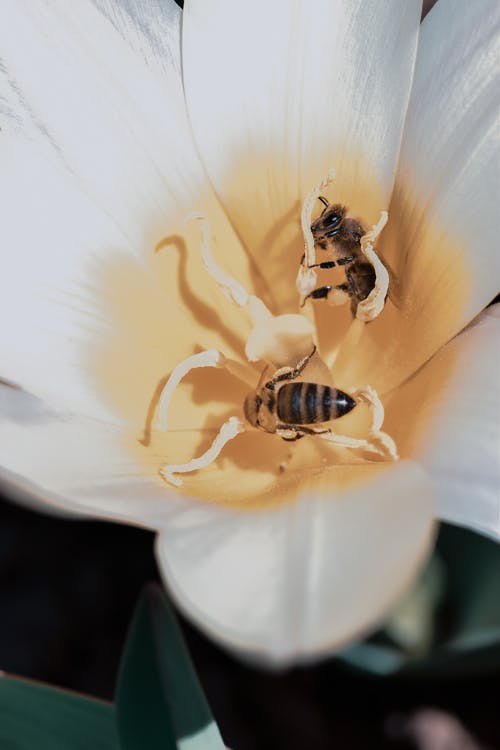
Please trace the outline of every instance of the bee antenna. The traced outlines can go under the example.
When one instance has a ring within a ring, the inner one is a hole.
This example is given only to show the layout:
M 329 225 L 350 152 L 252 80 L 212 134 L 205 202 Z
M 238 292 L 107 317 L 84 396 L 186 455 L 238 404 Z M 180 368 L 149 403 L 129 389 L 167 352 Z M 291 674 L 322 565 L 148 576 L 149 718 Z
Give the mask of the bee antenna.
M 318 200 L 320 200 L 323 204 L 326 208 L 327 207 L 330 205 L 328 200 L 322 196 L 318 196 Z

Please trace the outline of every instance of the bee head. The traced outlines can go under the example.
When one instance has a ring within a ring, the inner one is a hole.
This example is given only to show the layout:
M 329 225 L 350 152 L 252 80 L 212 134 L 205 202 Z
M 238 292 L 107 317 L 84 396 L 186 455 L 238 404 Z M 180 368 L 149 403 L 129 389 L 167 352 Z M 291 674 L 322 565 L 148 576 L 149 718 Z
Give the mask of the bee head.
M 247 395 L 244 402 L 244 411 L 245 417 L 250 424 L 255 427 L 259 427 L 259 419 L 258 417 L 260 408 L 262 404 L 262 399 L 257 393 L 253 392 Z
M 336 233 L 339 229 L 344 219 L 346 211 L 346 207 L 339 204 L 332 205 L 328 204 L 317 219 L 311 224 L 311 230 L 314 236 L 318 238 L 325 236 L 329 236 L 329 233 Z

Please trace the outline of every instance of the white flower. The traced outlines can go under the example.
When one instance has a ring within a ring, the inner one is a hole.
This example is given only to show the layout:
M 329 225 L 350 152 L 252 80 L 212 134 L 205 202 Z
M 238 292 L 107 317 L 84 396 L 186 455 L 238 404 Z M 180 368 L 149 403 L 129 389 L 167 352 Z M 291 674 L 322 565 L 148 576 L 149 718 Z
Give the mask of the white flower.
M 495 141 L 499 8 L 493 0 L 439 0 L 419 30 L 420 2 L 279 1 L 255 3 L 191 0 L 182 16 L 174 2 L 5 0 L 0 7 L 1 94 L 0 169 L 2 272 L 0 280 L 2 375 L 6 383 L 0 390 L 0 461 L 13 491 L 59 511 L 123 521 L 158 530 L 157 552 L 162 574 L 181 607 L 208 632 L 226 644 L 261 657 L 284 661 L 332 650 L 375 624 L 411 582 L 432 542 L 434 516 L 500 535 L 498 496 L 498 311 L 493 307 L 469 325 L 498 292 L 499 267 L 495 225 L 499 168 Z M 221 370 L 199 370 L 175 392 L 165 436 L 152 429 L 156 400 L 168 374 L 182 360 L 201 349 L 216 349 L 242 362 L 249 325 L 245 312 L 223 297 L 200 263 L 198 227 L 183 228 L 183 219 L 196 209 L 211 219 L 216 260 L 234 279 L 263 298 L 274 314 L 299 312 L 295 279 L 302 249 L 299 219 L 303 198 L 332 165 L 337 175 L 331 194 L 371 226 L 387 208 L 390 219 L 377 247 L 390 274 L 389 295 L 384 311 L 372 323 L 352 322 L 349 310 L 315 303 L 317 341 L 336 383 L 355 389 L 368 384 L 378 391 L 386 410 L 384 429 L 396 440 L 402 460 L 395 464 L 337 460 L 335 450 L 310 437 L 300 441 L 284 474 L 275 469 L 290 448 L 277 437 L 249 431 L 229 444 L 216 463 L 186 478 L 181 493 L 165 483 L 158 472 L 166 462 L 187 461 L 209 445 L 218 427 L 247 393 L 236 378 Z

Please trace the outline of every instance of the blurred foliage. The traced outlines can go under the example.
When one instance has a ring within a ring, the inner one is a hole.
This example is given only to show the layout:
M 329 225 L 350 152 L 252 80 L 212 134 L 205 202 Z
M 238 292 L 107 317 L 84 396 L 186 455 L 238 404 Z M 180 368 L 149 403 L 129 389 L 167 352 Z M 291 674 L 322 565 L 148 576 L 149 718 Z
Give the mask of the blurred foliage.
M 500 545 L 487 538 L 460 528 L 442 524 L 434 553 L 413 589 L 397 607 L 382 629 L 363 642 L 347 648 L 339 658 L 354 668 L 373 674 L 388 675 L 393 674 L 439 676 L 464 675 L 498 670 L 500 666 Z
M 122 750 L 154 750 L 176 750 L 182 742 L 183 750 L 190 748 L 224 750 L 224 746 L 213 721 L 210 711 L 193 668 L 173 611 L 163 591 L 155 583 L 147 586 L 136 609 L 123 655 L 117 684 L 116 703 L 118 729 Z M 198 744 L 195 735 L 203 736 Z M 208 745 L 207 733 L 211 739 Z
M 113 706 L 91 699 L 46 686 L 2 675 L 0 679 L 0 747 L 4 750 L 86 750 L 118 750 Z
M 166 596 L 159 586 L 152 584 L 145 588 L 134 615 L 120 665 L 115 706 L 44 685 L 4 675 L 0 677 L 0 747 L 4 750 L 118 750 L 214 750 L 225 749 L 196 676 L 173 611 Z

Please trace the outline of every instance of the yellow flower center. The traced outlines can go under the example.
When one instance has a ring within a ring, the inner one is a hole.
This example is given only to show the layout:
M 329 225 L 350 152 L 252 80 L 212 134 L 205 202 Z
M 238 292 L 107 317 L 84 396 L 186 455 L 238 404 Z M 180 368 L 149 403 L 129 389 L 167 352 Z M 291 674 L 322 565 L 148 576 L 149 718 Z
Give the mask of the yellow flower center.
M 201 222 L 201 255 L 205 271 L 217 284 L 221 292 L 235 305 L 246 310 L 251 321 L 252 329 L 246 341 L 245 353 L 249 362 L 261 362 L 266 365 L 259 378 L 241 363 L 229 359 L 216 349 L 202 351 L 186 358 L 175 367 L 159 396 L 156 428 L 164 432 L 168 430 L 168 413 L 172 399 L 182 379 L 192 371 L 201 368 L 224 368 L 253 389 L 237 407 L 237 413 L 229 416 L 205 451 L 182 463 L 168 463 L 160 468 L 161 476 L 169 483 L 179 486 L 183 483 L 180 475 L 207 468 L 216 460 L 229 442 L 252 428 L 287 442 L 296 442 L 301 438 L 329 443 L 339 453 L 352 452 L 362 459 L 394 460 L 398 458 L 396 447 L 390 436 L 381 431 L 384 415 L 383 407 L 375 391 L 369 385 L 348 394 L 334 385 L 327 367 L 317 352 L 314 326 L 305 316 L 292 314 L 273 316 L 260 298 L 250 294 L 241 284 L 214 261 L 211 250 L 210 224 L 202 214 L 196 213 L 187 218 Z M 383 308 L 388 286 L 388 273 L 374 251 L 374 242 L 388 219 L 385 212 L 377 225 L 351 243 L 361 260 L 354 255 L 340 258 L 343 264 L 359 262 L 370 270 L 370 284 L 366 294 L 357 296 L 355 312 L 359 320 L 368 321 L 377 316 Z M 302 219 L 305 241 L 305 250 L 297 279 L 297 286 L 304 304 L 307 298 L 327 296 L 332 287 L 323 287 L 313 291 L 317 280 L 315 267 L 328 268 L 338 264 L 332 261 L 315 264 L 315 240 L 311 227 L 313 205 L 333 177 L 332 171 L 314 188 L 303 203 Z M 286 458 L 276 463 L 274 473 L 279 476 L 286 471 L 293 455 L 289 452 Z M 349 430 L 345 432 L 333 427 L 332 423 L 341 418 Z M 355 281 L 349 277 L 353 295 L 356 290 Z M 327 235 L 331 238 L 339 231 L 334 228 Z M 357 411 L 354 418 L 345 419 L 353 410 Z M 335 217 L 336 224 L 341 223 L 341 218 Z M 332 454 L 333 463 L 339 458 Z M 242 420 L 242 406 L 246 419 Z

